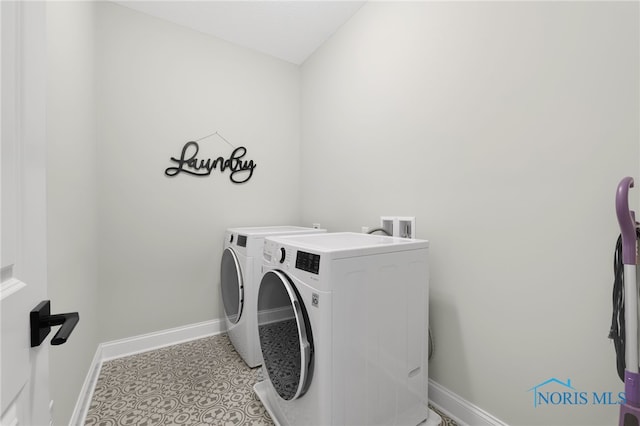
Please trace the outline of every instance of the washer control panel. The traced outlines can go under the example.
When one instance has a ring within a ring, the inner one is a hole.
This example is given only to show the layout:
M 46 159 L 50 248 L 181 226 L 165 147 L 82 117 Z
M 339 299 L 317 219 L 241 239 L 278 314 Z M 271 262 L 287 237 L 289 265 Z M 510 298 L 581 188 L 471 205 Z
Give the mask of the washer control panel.
M 319 274 L 320 260 L 320 255 L 297 250 L 296 261 L 295 267 L 298 269 L 315 274 Z
M 320 261 L 321 255 L 304 251 L 289 247 L 286 247 L 271 241 L 265 239 L 263 250 L 263 259 L 266 263 L 274 265 L 285 270 L 289 270 L 295 266 L 295 269 L 301 270 L 318 276 L 320 272 Z

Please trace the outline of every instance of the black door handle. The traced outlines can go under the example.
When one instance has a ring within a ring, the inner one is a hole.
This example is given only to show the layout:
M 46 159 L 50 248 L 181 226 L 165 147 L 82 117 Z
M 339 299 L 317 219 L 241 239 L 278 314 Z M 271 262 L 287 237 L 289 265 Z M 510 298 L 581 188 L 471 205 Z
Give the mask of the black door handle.
M 65 343 L 73 330 L 79 321 L 79 315 L 77 312 L 53 315 L 50 315 L 50 300 L 45 300 L 38 304 L 30 313 L 31 343 L 31 347 L 35 347 L 40 345 L 51 331 L 51 326 L 63 325 L 51 340 L 51 345 L 59 345 Z

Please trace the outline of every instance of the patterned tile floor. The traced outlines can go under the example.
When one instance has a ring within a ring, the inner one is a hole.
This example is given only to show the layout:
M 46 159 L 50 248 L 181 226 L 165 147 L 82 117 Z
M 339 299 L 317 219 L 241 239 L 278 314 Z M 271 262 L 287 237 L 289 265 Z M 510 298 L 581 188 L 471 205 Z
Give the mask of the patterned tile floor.
M 106 362 L 102 367 L 84 425 L 108 426 L 215 425 L 251 426 L 273 425 L 272 420 L 254 393 L 252 387 L 260 378 L 260 369 L 249 369 L 236 352 L 225 334 L 214 336 Z M 444 426 L 457 426 L 452 420 L 443 417 Z

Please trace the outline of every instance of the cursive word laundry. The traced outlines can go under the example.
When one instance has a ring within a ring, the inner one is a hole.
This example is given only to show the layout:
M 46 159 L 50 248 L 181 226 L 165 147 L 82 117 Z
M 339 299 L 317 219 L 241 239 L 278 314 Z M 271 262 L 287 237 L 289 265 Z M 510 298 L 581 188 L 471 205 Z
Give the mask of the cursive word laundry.
M 209 176 L 213 170 L 217 169 L 222 173 L 228 170 L 230 171 L 230 180 L 234 183 L 245 183 L 252 177 L 256 164 L 251 160 L 243 160 L 247 152 L 245 147 L 238 147 L 234 149 L 228 158 L 220 157 L 215 159 L 209 158 L 201 159 L 197 158 L 199 147 L 198 143 L 194 141 L 189 141 L 183 146 L 180 158 L 171 157 L 171 161 L 178 164 L 174 167 L 170 167 L 165 170 L 166 175 L 172 177 L 182 173 L 197 176 Z

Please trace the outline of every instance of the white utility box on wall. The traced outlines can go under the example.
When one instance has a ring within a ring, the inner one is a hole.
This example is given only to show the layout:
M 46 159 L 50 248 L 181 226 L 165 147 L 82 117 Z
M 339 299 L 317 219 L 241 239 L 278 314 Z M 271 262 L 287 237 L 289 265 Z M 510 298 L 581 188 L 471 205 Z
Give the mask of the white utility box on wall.
M 415 217 L 411 216 L 382 216 L 380 226 L 391 235 L 395 237 L 408 238 L 415 238 Z

